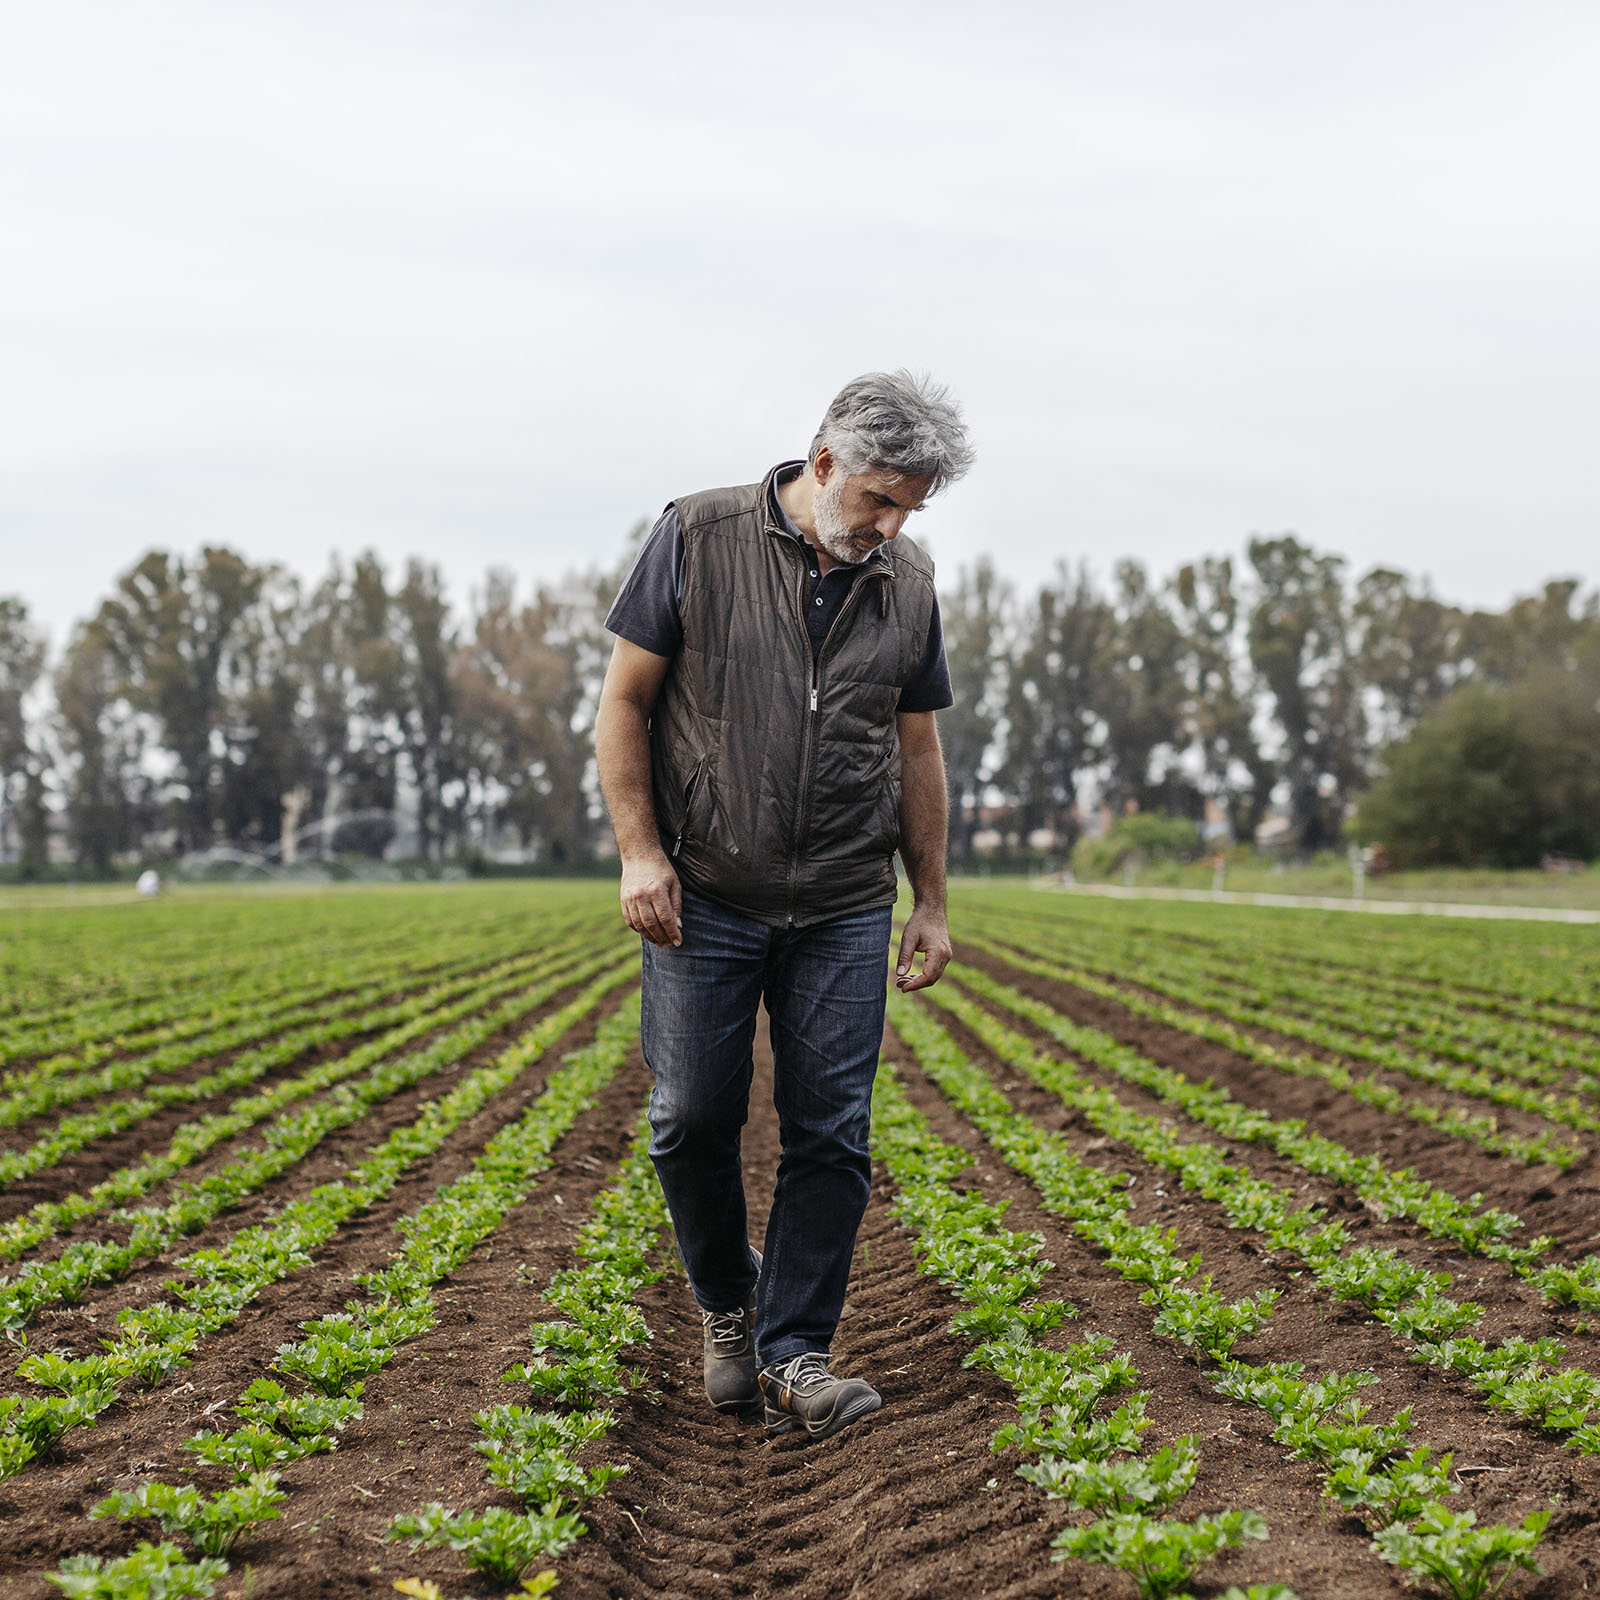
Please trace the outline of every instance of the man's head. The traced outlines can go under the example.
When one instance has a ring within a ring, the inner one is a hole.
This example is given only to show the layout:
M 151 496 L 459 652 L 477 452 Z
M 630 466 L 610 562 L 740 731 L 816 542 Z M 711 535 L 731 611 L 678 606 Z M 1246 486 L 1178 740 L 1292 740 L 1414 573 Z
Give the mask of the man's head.
M 880 544 L 897 536 L 909 514 L 968 470 L 974 457 L 961 417 L 946 388 L 904 371 L 869 373 L 850 382 L 830 404 L 810 449 L 809 468 L 814 480 L 812 511 L 818 543 L 835 562 L 858 563 Z

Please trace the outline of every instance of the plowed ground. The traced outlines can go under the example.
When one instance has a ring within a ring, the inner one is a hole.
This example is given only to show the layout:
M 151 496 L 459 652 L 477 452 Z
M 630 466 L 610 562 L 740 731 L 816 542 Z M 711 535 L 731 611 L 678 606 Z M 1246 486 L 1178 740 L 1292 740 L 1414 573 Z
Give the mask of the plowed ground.
M 956 1306 L 944 1290 L 916 1270 L 909 1236 L 891 1214 L 892 1189 L 878 1170 L 835 1351 L 835 1369 L 871 1378 L 885 1397 L 883 1410 L 828 1442 L 766 1441 L 759 1421 L 714 1415 L 699 1390 L 700 1320 L 681 1273 L 670 1269 L 641 1301 L 655 1338 L 636 1358 L 643 1382 L 594 1456 L 630 1469 L 585 1515 L 591 1533 L 558 1562 L 560 1600 L 658 1596 L 926 1597 L 1127 1596 L 1129 1580 L 1104 1569 L 1051 1563 L 1049 1541 L 1070 1514 L 1013 1474 L 1017 1458 L 992 1453 L 990 1437 L 1016 1410 L 999 1380 L 961 1365 L 967 1349 L 944 1330 Z M 649 1079 L 638 1053 L 558 1149 L 556 1164 L 490 1242 L 437 1291 L 438 1325 L 366 1383 L 364 1418 L 350 1426 L 338 1451 L 289 1466 L 285 1515 L 241 1544 L 218 1594 L 261 1599 L 388 1595 L 397 1577 L 433 1578 L 452 1596 L 497 1593 L 449 1553 L 413 1553 L 381 1537 L 392 1516 L 435 1499 L 460 1507 L 495 1502 L 475 1451 L 474 1411 L 523 1397 L 500 1374 L 528 1355 L 527 1326 L 548 1313 L 538 1289 L 567 1264 L 589 1201 L 613 1174 L 636 1125 Z M 1002 1067 L 956 1027 L 958 1040 L 1029 1117 L 1063 1132 L 1090 1159 L 1137 1173 L 1138 1218 L 1176 1228 L 1181 1248 L 1202 1250 L 1226 1294 L 1282 1289 L 1281 1311 L 1242 1355 L 1378 1374 L 1378 1408 L 1415 1407 L 1417 1440 L 1455 1451 L 1471 1503 L 1487 1521 L 1555 1505 L 1541 1580 L 1517 1579 L 1507 1592 L 1552 1600 L 1600 1591 L 1600 1466 L 1488 1411 L 1464 1386 L 1414 1365 L 1377 1325 L 1315 1296 L 1205 1202 L 1190 1199 Z M 1409 1593 L 1371 1552 L 1360 1522 L 1328 1509 L 1309 1466 L 1287 1461 L 1262 1414 L 1219 1398 L 1184 1351 L 1149 1334 L 1151 1311 L 986 1147 L 890 1034 L 885 1051 L 935 1131 L 976 1158 L 963 1181 L 1011 1203 L 1011 1225 L 1040 1230 L 1055 1268 L 1042 1290 L 1079 1307 L 1062 1340 L 1105 1332 L 1137 1362 L 1155 1421 L 1153 1444 L 1190 1431 L 1202 1436 L 1204 1469 L 1181 1514 L 1251 1505 L 1266 1515 L 1272 1538 L 1209 1566 L 1195 1592 L 1215 1596 L 1229 1583 L 1287 1581 L 1303 1600 L 1366 1600 Z M 135 1539 L 129 1527 L 86 1517 L 98 1497 L 155 1476 L 179 1482 L 189 1460 L 179 1445 L 258 1375 L 303 1319 L 339 1308 L 353 1278 L 391 1253 L 390 1221 L 456 1172 L 539 1085 L 536 1071 L 317 1257 L 320 1269 L 277 1285 L 174 1379 L 70 1436 L 57 1458 L 0 1486 L 0 1596 L 55 1596 L 43 1574 L 68 1552 L 123 1553 Z M 969 949 L 957 954 L 1196 1078 L 1209 1078 L 1278 1115 L 1304 1116 L 1329 1135 L 1410 1165 L 1461 1195 L 1481 1190 L 1574 1254 L 1595 1248 L 1600 1202 L 1592 1160 L 1558 1177 L 1478 1154 L 1252 1064 L 1060 984 L 1022 976 Z M 1319 1181 L 1307 1194 L 1344 1215 L 1363 1237 L 1460 1274 L 1458 1289 L 1485 1304 L 1494 1334 L 1559 1332 L 1575 1361 L 1596 1371 L 1600 1343 L 1540 1307 L 1535 1295 L 1496 1270 L 1450 1258 L 1414 1230 L 1372 1222 L 1350 1197 Z M 759 1245 L 778 1154 L 764 1025 L 745 1151 L 753 1241 Z M 134 1280 L 50 1319 L 45 1339 L 87 1351 L 117 1306 L 145 1289 Z M 405 1111 L 399 1102 L 357 1140 L 340 1142 L 263 1208 L 357 1156 Z M 1305 1179 L 1268 1151 L 1230 1146 L 1232 1156 L 1278 1182 Z M 1155 1107 L 1121 1084 L 1130 1105 Z

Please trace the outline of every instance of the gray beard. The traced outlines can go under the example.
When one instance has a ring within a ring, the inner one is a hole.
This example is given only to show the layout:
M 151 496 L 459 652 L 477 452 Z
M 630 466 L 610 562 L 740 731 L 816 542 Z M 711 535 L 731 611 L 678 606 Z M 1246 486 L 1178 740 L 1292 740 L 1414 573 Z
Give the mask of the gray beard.
M 825 486 L 814 496 L 812 510 L 817 545 L 835 562 L 846 565 L 855 565 L 867 558 L 880 540 L 874 531 L 868 534 L 873 543 L 869 546 L 859 545 L 845 521 L 840 505 L 842 497 L 843 479 L 841 475 L 831 484 Z

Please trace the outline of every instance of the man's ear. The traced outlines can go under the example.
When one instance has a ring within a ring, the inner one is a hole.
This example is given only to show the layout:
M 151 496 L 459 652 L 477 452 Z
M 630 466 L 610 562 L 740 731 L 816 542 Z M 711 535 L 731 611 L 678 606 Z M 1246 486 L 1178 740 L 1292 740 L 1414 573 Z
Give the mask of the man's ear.
M 836 465 L 828 447 L 824 445 L 818 451 L 810 465 L 816 482 L 820 486 L 825 486 L 832 474 Z

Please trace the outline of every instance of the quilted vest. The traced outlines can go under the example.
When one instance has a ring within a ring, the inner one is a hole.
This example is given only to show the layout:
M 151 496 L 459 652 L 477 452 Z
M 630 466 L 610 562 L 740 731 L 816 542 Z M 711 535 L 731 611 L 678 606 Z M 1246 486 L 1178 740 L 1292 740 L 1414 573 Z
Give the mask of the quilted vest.
M 901 687 L 913 676 L 924 650 L 934 602 L 933 564 L 904 534 L 878 548 L 860 567 L 814 665 L 805 619 L 809 593 L 807 550 L 785 530 L 771 507 L 771 483 L 780 466 L 760 483 L 688 495 L 674 502 L 683 531 L 682 647 L 672 659 L 650 719 L 653 801 L 664 847 L 685 884 L 771 926 L 798 927 L 895 902 L 901 783 L 896 714 Z

